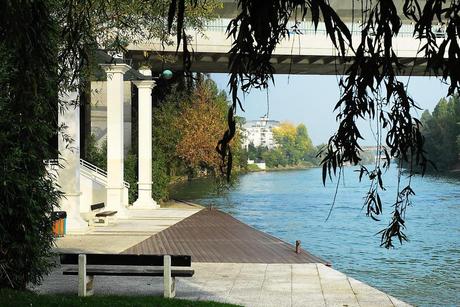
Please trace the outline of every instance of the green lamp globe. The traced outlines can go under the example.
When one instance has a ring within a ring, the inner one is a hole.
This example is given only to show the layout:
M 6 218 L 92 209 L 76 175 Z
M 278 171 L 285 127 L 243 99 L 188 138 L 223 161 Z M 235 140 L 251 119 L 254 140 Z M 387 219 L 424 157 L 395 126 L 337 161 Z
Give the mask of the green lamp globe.
M 162 77 L 167 80 L 170 80 L 173 76 L 173 72 L 170 70 L 164 70 L 162 73 Z

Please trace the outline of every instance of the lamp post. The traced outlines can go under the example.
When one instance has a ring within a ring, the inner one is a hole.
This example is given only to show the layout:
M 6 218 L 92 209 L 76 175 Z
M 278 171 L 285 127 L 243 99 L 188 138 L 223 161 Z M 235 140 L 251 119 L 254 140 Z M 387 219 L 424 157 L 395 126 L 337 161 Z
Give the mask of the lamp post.
M 173 77 L 173 73 L 172 71 L 167 69 L 168 70 L 164 70 L 161 75 L 161 77 L 162 77 L 167 80 L 169 80 Z

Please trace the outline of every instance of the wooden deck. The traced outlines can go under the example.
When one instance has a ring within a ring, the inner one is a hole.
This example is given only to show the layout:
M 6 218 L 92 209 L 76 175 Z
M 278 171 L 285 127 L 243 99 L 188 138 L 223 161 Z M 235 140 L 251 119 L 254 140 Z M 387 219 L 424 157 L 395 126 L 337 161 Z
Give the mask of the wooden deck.
M 145 254 L 184 254 L 191 255 L 193 262 L 251 263 L 325 263 L 325 261 L 303 250 L 299 254 L 295 254 L 295 247 L 279 239 L 250 227 L 229 215 L 217 210 L 204 209 L 195 214 L 127 249 L 122 253 Z

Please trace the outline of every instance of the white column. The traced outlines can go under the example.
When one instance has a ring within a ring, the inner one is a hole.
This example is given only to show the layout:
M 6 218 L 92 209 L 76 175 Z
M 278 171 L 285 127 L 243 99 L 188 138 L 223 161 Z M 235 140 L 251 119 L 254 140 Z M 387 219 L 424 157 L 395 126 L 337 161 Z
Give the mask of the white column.
M 66 222 L 66 229 L 67 233 L 85 233 L 88 229 L 88 224 L 80 215 L 81 198 L 80 183 L 80 108 L 78 104 L 78 95 L 75 91 L 60 98 L 67 103 L 60 107 L 58 118 L 60 127 L 66 127 L 60 133 L 58 144 L 59 152 L 59 162 L 63 165 L 58 170 L 58 181 L 61 190 L 64 194 L 60 201 L 60 210 L 66 211 L 67 215 Z
M 105 64 L 101 66 L 107 74 L 107 197 L 105 210 L 118 211 L 118 216 L 122 217 L 126 215 L 125 208 L 123 204 L 124 155 L 123 149 L 124 145 L 124 133 L 123 126 L 124 118 L 123 114 L 124 92 L 123 76 L 131 67 L 125 64 Z
M 159 208 L 159 205 L 152 199 L 152 95 L 152 90 L 155 85 L 155 81 L 151 80 L 141 80 L 132 82 L 138 87 L 138 198 L 133 205 L 133 209 L 148 209 Z

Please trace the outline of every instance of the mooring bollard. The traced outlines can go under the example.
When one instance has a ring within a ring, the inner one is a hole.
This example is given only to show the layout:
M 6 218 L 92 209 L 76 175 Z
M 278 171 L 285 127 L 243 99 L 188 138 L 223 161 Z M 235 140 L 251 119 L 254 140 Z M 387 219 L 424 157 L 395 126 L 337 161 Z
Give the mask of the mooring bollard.
M 300 253 L 300 246 L 301 242 L 300 240 L 296 240 L 295 253 L 298 254 Z

